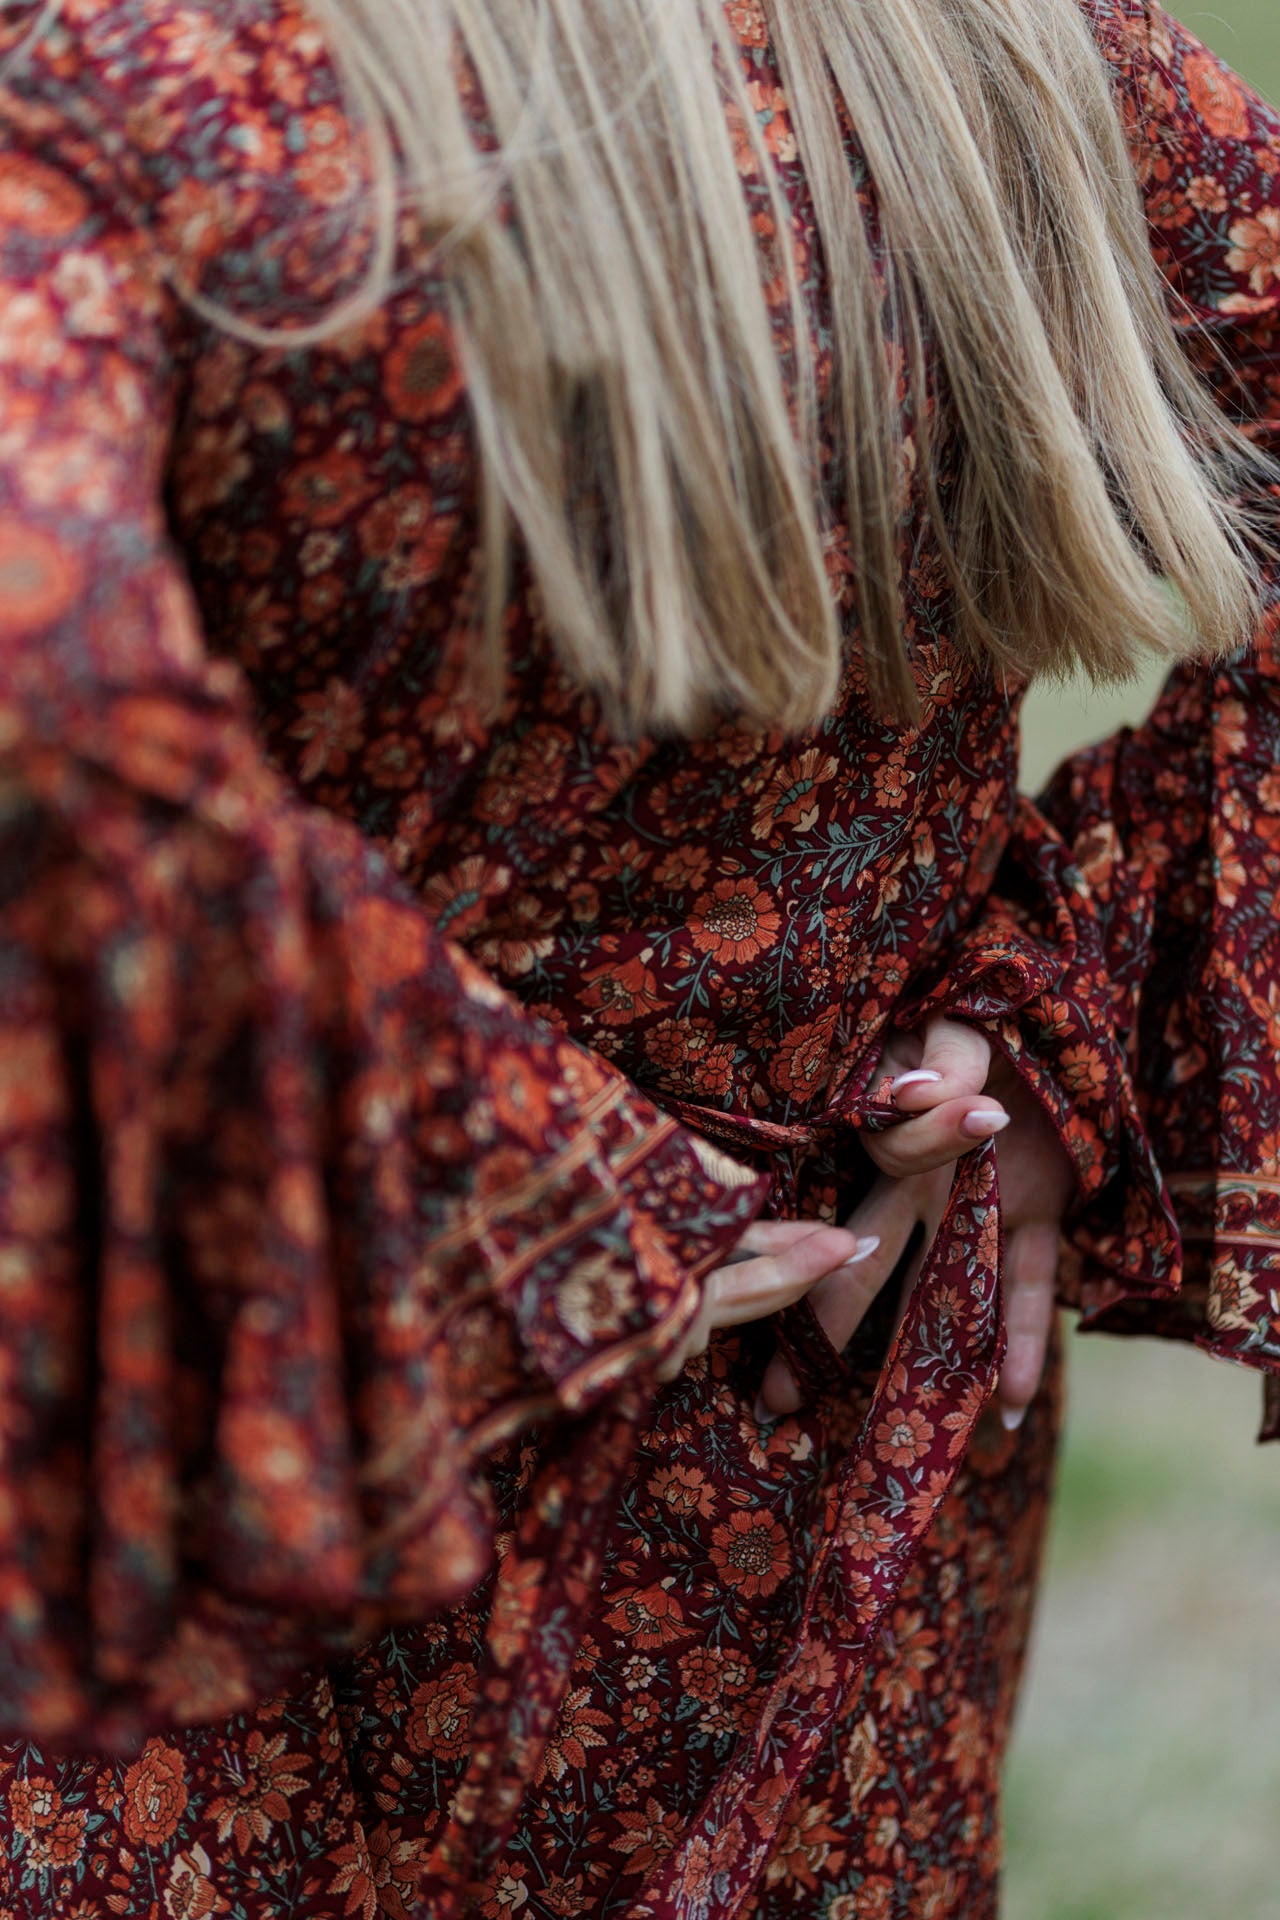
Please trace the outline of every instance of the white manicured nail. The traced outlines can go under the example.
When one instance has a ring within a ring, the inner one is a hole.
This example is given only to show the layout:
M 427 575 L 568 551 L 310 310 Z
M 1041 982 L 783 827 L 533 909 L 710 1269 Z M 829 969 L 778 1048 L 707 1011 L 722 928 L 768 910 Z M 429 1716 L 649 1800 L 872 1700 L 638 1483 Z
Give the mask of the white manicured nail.
M 1024 1406 L 1016 1409 L 1005 1407 L 1001 1409 L 1000 1416 L 1003 1426 L 1010 1432 L 1017 1430 L 1025 1419 L 1027 1408 Z
M 988 1137 L 1004 1129 L 1010 1123 L 1010 1115 L 999 1109 L 977 1109 L 969 1112 L 961 1122 L 961 1131 L 969 1137 L 980 1138 Z
M 861 1236 L 856 1241 L 854 1254 L 841 1264 L 841 1270 L 858 1265 L 872 1255 L 881 1244 L 879 1236 Z
M 895 1096 L 903 1089 L 912 1085 L 939 1082 L 942 1078 L 941 1074 L 933 1070 L 917 1069 L 908 1072 L 896 1078 L 891 1084 L 891 1091 Z

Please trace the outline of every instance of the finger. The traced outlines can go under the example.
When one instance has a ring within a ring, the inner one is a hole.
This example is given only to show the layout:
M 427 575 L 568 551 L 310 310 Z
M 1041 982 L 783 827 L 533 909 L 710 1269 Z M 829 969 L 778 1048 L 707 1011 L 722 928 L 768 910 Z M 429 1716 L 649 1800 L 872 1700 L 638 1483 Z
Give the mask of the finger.
M 722 1261 L 725 1266 L 754 1255 L 773 1255 L 782 1253 L 801 1240 L 816 1233 L 831 1230 L 822 1221 L 811 1219 L 783 1220 L 761 1219 L 752 1223 L 744 1230 L 729 1259 Z
M 808 1292 L 815 1283 L 834 1269 L 860 1264 L 874 1249 L 874 1241 L 840 1228 L 819 1228 L 775 1254 L 760 1257 L 715 1270 L 707 1282 L 713 1328 L 736 1325 L 780 1311 Z
M 988 1038 L 979 1029 L 939 1015 L 926 1024 L 920 1058 L 906 1073 L 898 1075 L 893 1088 L 893 1099 L 902 1111 L 921 1114 L 958 1094 L 980 1094 L 990 1072 L 991 1047 Z
M 883 1173 L 898 1178 L 927 1173 L 956 1159 L 1009 1125 L 1009 1116 L 1003 1107 L 989 1096 L 966 1094 L 881 1133 L 863 1135 L 863 1149 Z
M 879 1181 L 848 1223 L 859 1231 L 859 1245 L 871 1244 L 865 1257 L 823 1276 L 809 1291 L 810 1304 L 831 1345 L 839 1352 L 845 1347 L 898 1262 L 916 1224 L 919 1207 L 911 1182 Z M 757 1404 L 757 1418 L 771 1418 L 797 1410 L 804 1396 L 783 1356 L 775 1355 L 766 1369 Z
M 715 1268 L 704 1280 L 699 1311 L 680 1343 L 654 1371 L 660 1385 L 674 1380 L 692 1357 L 704 1351 L 714 1329 L 761 1318 L 784 1308 L 802 1296 L 819 1277 L 844 1261 L 862 1258 L 866 1250 L 855 1233 L 842 1228 L 820 1226 L 812 1221 L 794 1222 L 759 1222 L 745 1231 L 738 1245 L 740 1250 L 755 1245 L 771 1250 Z
M 1007 1348 L 996 1395 L 1005 1427 L 1012 1429 L 1020 1424 L 1041 1380 L 1054 1311 L 1056 1278 L 1060 1245 L 1059 1229 L 1055 1223 L 1037 1221 L 1018 1228 L 1008 1238 L 1005 1251 L 1005 1281 Z
M 916 1033 L 894 1032 L 885 1041 L 870 1084 L 870 1092 L 889 1098 L 893 1084 L 904 1078 L 908 1078 L 920 1067 L 923 1050 L 921 1038 Z

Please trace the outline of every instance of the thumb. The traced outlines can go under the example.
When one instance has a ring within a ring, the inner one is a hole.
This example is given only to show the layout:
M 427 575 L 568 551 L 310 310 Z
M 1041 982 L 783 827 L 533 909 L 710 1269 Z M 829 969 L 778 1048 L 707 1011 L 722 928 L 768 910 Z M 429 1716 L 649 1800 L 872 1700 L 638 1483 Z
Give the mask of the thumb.
M 977 1028 L 939 1014 L 929 1021 L 922 1032 L 923 1046 L 918 1066 L 894 1082 L 894 1103 L 904 1112 L 919 1113 L 958 1095 L 980 1094 L 990 1073 L 991 1047 L 987 1036 Z

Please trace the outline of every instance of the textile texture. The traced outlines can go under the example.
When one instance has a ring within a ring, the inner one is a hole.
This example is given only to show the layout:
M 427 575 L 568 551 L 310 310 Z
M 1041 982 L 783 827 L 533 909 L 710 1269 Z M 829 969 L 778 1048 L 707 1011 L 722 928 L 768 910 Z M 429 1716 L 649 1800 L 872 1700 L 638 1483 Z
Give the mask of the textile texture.
M 981 1920 L 997 1907 L 999 1774 L 1034 1586 L 1057 1419 L 1057 1366 L 1016 1438 L 984 1412 L 1000 1358 L 998 1188 L 990 1149 L 968 1156 L 901 1329 L 875 1320 L 842 1357 L 823 1351 L 805 1311 L 727 1339 L 656 1396 L 652 1376 L 696 1312 L 699 1283 L 758 1213 L 840 1219 L 869 1177 L 860 1139 L 892 1119 L 873 1082 L 886 1033 L 941 1008 L 985 1027 L 1052 1114 L 1079 1176 L 1062 1297 L 1096 1327 L 1182 1338 L 1280 1379 L 1280 1025 L 1277 621 L 1234 661 L 1176 672 L 1149 723 L 1069 762 L 1038 806 L 1016 795 L 1018 687 L 994 682 L 958 653 L 944 570 L 923 514 L 911 533 L 906 632 L 922 717 L 905 731 L 875 718 L 855 642 L 830 719 L 798 739 L 722 726 L 696 743 L 612 738 L 593 700 L 565 680 L 517 559 L 500 711 L 485 720 L 459 691 L 475 602 L 478 492 L 465 386 L 434 265 L 406 213 L 393 295 L 376 315 L 307 352 L 248 346 L 196 312 L 194 292 L 263 328 L 314 322 L 357 284 L 368 257 L 358 198 L 366 164 L 319 31 L 294 0 L 67 0 L 3 10 L 0 79 L 0 1232 L 0 1914 L 252 1920 L 425 1915 Z M 1280 452 L 1280 120 L 1158 8 L 1092 0 L 1179 329 L 1227 409 Z M 822 380 L 831 351 L 813 217 L 762 15 L 750 2 L 727 10 L 790 209 Z M 777 1336 L 804 1373 L 803 1411 L 762 1430 L 750 1410 Z M 852 593 L 837 527 L 830 563 L 852 630 Z M 873 234 L 874 200 L 851 138 L 850 160 Z

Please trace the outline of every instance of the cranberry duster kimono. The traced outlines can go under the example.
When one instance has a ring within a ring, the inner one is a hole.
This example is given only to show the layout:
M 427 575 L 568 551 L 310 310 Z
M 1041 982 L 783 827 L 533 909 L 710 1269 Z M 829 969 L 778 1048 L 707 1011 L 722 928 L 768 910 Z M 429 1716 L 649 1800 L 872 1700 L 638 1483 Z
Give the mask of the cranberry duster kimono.
M 1184 1337 L 1277 1377 L 1280 1220 L 1280 719 L 1273 624 L 1236 661 L 1177 672 L 1148 725 L 1070 763 L 1039 810 L 1015 795 L 1018 689 L 991 684 L 952 647 L 952 606 L 923 515 L 911 541 L 907 631 L 923 717 L 904 732 L 873 716 L 854 644 L 831 719 L 798 739 L 723 729 L 701 741 L 620 743 L 560 673 L 519 568 L 508 608 L 502 712 L 485 723 L 457 690 L 475 598 L 476 479 L 463 380 L 431 265 L 406 215 L 394 293 L 378 314 L 312 351 L 250 348 L 200 318 L 195 293 L 265 327 L 316 322 L 363 271 L 362 152 L 344 117 L 321 35 L 294 1 L 65 0 L 55 14 L 9 5 L 0 120 L 0 1642 L 0 1911 L 17 1916 L 528 1914 L 976 1918 L 995 1911 L 995 1781 L 1025 1629 L 1053 1436 L 1052 1384 L 1016 1439 L 979 1420 L 999 1360 L 998 1203 L 989 1149 L 968 1156 L 906 1322 L 831 1353 L 806 1311 L 726 1339 L 654 1400 L 651 1373 L 695 1310 L 699 1281 L 759 1211 L 837 1216 L 866 1178 L 857 1135 L 889 1119 L 871 1081 L 886 1030 L 940 1006 L 987 1026 L 1055 1116 L 1080 1178 L 1063 1293 L 1094 1325 Z M 1180 329 L 1229 407 L 1266 443 L 1280 424 L 1280 122 L 1158 8 L 1093 0 Z M 728 10 L 790 203 L 824 357 L 822 272 L 783 97 L 756 6 Z M 803 1412 L 761 1431 L 750 1410 L 776 1335 L 810 1389 Z M 850 600 L 838 526 L 830 565 Z

